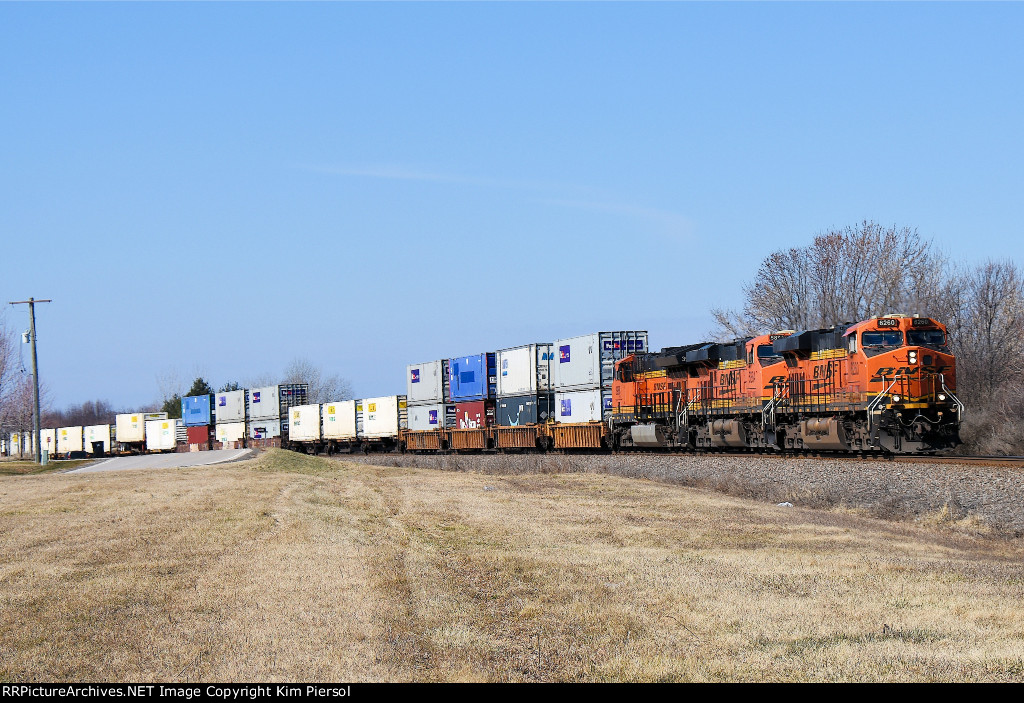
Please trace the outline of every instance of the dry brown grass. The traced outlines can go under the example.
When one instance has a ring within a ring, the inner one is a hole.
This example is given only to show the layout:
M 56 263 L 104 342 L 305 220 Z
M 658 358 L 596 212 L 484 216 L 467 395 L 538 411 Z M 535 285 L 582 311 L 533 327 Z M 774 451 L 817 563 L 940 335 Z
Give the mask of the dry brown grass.
M 502 476 L 363 466 L 272 451 L 247 464 L 182 470 L 0 478 L 0 679 L 237 680 L 252 679 L 425 680 L 1024 680 L 1024 552 L 1016 542 L 969 537 L 847 513 L 771 506 L 682 487 L 594 474 Z M 956 518 L 955 512 L 934 517 L 935 525 Z

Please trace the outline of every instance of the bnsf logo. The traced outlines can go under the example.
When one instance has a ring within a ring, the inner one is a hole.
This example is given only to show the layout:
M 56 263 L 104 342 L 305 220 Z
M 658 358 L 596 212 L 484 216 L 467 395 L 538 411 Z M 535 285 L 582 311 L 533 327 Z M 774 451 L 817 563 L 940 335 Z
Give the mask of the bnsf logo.
M 887 367 L 879 368 L 868 382 L 875 383 L 882 382 L 885 380 L 892 381 L 897 375 L 903 378 L 915 378 L 919 373 L 943 374 L 951 367 L 942 365 L 944 366 L 898 367 Z

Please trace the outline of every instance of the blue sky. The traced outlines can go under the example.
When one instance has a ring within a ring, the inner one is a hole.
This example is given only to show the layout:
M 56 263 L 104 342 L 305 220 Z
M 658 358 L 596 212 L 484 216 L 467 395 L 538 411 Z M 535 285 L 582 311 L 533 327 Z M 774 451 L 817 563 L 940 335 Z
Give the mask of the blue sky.
M 817 232 L 867 219 L 916 228 L 959 261 L 1022 256 L 1024 4 L 583 4 L 0 4 L 0 228 L 5 256 L 0 291 L 6 300 L 53 297 L 38 313 L 41 374 L 57 406 L 101 397 L 123 408 L 155 401 L 159 376 L 177 373 L 187 384 L 198 370 L 216 384 L 279 372 L 297 355 L 351 379 L 359 397 L 404 391 L 404 364 L 607 329 L 646 328 L 655 347 L 692 342 L 711 328 L 710 307 L 741 303 L 740 287 L 774 248 L 803 245 Z M 18 331 L 28 325 L 24 310 L 7 309 L 6 318 Z

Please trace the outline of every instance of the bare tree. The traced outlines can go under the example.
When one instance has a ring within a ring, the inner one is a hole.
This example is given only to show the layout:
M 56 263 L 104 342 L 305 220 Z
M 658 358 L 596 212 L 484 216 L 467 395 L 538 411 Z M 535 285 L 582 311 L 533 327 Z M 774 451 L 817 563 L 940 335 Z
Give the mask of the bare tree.
M 953 301 L 957 305 L 951 310 L 950 323 L 955 330 L 951 340 L 957 356 L 958 386 L 967 397 L 975 402 L 999 396 L 1024 370 L 1024 339 L 1021 334 L 1021 326 L 1024 322 L 1024 277 L 1013 262 L 989 260 L 955 277 L 957 285 Z
M 713 334 L 720 338 L 785 329 L 812 329 L 899 311 L 927 313 L 940 296 L 946 260 L 929 241 L 923 240 L 916 229 L 881 226 L 865 220 L 857 226 L 821 233 L 806 247 L 775 251 L 764 259 L 753 281 L 743 287 L 745 301 L 742 313 L 720 309 L 712 310 L 717 327 Z
M 305 358 L 295 358 L 285 371 L 284 383 L 304 383 L 308 384 L 307 398 L 309 403 L 321 403 L 352 399 L 352 389 L 349 381 L 336 374 L 328 376 L 321 368 Z

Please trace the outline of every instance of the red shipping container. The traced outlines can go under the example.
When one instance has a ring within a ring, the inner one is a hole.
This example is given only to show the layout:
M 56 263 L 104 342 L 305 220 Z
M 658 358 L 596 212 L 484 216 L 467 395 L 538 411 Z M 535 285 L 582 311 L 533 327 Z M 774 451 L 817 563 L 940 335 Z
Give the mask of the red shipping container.
M 494 401 L 472 401 L 455 404 L 456 415 L 453 429 L 479 429 L 491 427 L 494 422 Z
M 186 427 L 187 439 L 187 443 L 190 445 L 194 444 L 209 445 L 210 437 L 210 430 L 209 426 L 201 426 Z

